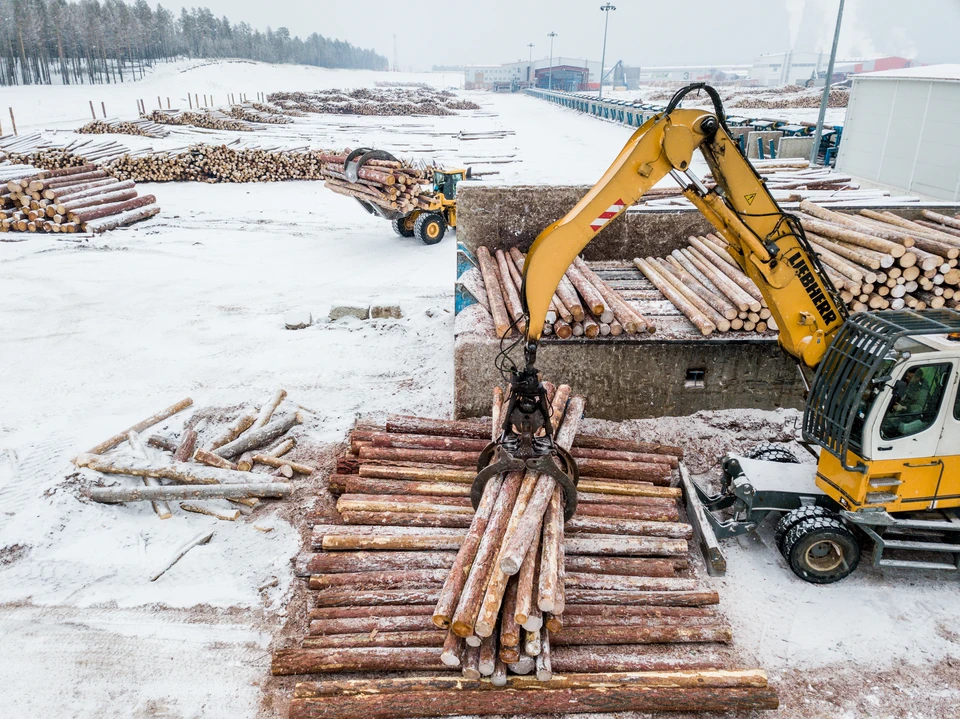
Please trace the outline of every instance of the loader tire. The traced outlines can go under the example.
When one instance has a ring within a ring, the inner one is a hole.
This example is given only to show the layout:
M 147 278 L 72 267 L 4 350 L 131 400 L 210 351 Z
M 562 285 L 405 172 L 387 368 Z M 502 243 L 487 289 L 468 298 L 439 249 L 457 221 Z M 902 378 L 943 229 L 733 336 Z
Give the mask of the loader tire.
M 858 538 L 840 519 L 828 517 L 816 517 L 805 520 L 791 529 L 785 540 L 785 554 L 793 572 L 804 581 L 816 584 L 827 584 L 836 582 L 850 575 L 858 566 L 862 554 Z
M 830 511 L 823 507 L 817 506 L 804 506 L 785 513 L 777 524 L 775 531 L 774 538 L 776 546 L 779 552 L 787 559 L 784 549 L 784 542 L 787 535 L 796 525 L 808 519 L 831 516 Z
M 770 443 L 763 443 L 757 445 L 744 455 L 747 458 L 774 462 L 796 464 L 800 463 L 799 459 L 794 455 L 792 451 L 781 445 Z
M 391 225 L 396 234 L 405 238 L 409 238 L 414 236 L 414 223 L 409 216 L 397 218 L 391 221 Z
M 418 216 L 415 223 L 414 230 L 415 235 L 426 245 L 432 245 L 440 242 L 444 235 L 446 228 L 446 223 L 441 215 L 433 213 L 424 212 Z

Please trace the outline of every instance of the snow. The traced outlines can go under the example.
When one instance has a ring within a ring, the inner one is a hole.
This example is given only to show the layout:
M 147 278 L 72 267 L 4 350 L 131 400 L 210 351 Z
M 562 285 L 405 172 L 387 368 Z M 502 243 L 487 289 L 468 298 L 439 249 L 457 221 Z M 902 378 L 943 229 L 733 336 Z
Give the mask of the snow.
M 301 547 L 300 531 L 283 518 L 283 502 L 269 503 L 234 524 L 180 511 L 161 523 L 146 503 L 112 506 L 79 501 L 71 457 L 186 395 L 199 407 L 225 407 L 260 401 L 281 386 L 307 411 L 302 431 L 317 443 L 339 443 L 358 414 L 395 412 L 449 417 L 453 393 L 455 236 L 433 246 L 395 236 L 387 224 L 313 181 L 241 185 L 143 184 L 140 192 L 156 194 L 163 213 L 150 221 L 97 237 L 28 235 L 22 242 L 0 242 L 0 327 L 0 398 L 0 631 L 9 660 L 0 664 L 0 680 L 17 690 L 0 693 L 0 716 L 275 716 L 260 704 L 272 639 L 283 624 L 292 581 L 290 559 Z M 794 578 L 769 548 L 769 530 L 728 545 L 729 577 L 717 582 L 740 647 L 781 679 L 792 665 L 823 669 L 848 656 L 864 676 L 902 663 L 921 666 L 956 655 L 956 578 L 866 569 L 837 587 L 812 587 Z M 202 133 L 177 129 L 166 141 L 115 136 L 130 147 L 172 147 L 196 141 L 254 140 L 264 145 L 332 147 L 370 145 L 406 156 L 500 172 L 485 182 L 591 185 L 602 175 L 632 131 L 517 94 L 464 93 L 483 109 L 447 117 L 388 118 L 312 116 L 259 133 Z M 224 62 L 161 65 L 145 82 L 116 86 L 0 89 L 0 102 L 15 106 L 21 130 L 54 127 L 61 138 L 89 118 L 86 100 L 105 101 L 112 116 L 134 117 L 137 97 L 214 93 L 356 87 L 400 79 L 448 87 L 459 75 L 402 75 Z M 786 413 L 739 412 L 657 422 L 643 430 L 668 439 L 670 431 L 706 452 L 694 471 L 705 472 L 730 445 L 731 427 L 749 425 L 742 442 L 778 437 L 795 418 Z M 399 304 L 402 319 L 326 321 L 332 305 Z M 216 531 L 211 543 L 195 548 L 155 583 L 148 581 L 177 547 L 209 528 Z M 292 311 L 313 315 L 312 327 L 286 331 L 283 316 Z M 463 140 L 459 132 L 503 132 L 484 139 Z M 176 430 L 185 417 L 177 416 L 163 425 Z

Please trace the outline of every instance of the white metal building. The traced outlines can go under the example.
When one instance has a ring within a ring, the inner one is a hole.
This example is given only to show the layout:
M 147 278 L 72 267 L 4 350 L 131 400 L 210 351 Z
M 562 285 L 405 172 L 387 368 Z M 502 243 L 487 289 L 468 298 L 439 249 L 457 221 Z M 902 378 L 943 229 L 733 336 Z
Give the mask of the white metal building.
M 790 51 L 785 53 L 767 54 L 756 57 L 749 72 L 749 77 L 764 86 L 775 87 L 787 85 L 802 85 L 816 75 L 819 70 L 825 70 L 828 58 L 824 53 Z
M 960 64 L 911 68 L 863 74 L 854 77 L 836 169 L 863 179 L 949 201 L 960 201 L 960 137 L 957 132 L 960 109 Z

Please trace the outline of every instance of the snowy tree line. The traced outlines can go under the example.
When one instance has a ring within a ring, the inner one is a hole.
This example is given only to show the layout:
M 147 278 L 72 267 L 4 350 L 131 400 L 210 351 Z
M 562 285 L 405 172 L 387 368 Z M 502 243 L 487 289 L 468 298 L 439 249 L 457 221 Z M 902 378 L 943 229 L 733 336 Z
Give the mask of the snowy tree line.
M 145 0 L 128 4 L 120 0 L 78 0 L 0 0 L 0 85 L 110 83 L 141 79 L 146 67 L 181 56 L 193 58 L 240 58 L 273 63 L 294 63 L 327 67 L 384 70 L 388 67 L 387 59 L 373 50 L 359 48 L 347 42 L 327 38 L 315 33 L 302 40 L 284 27 L 260 32 L 246 23 L 232 24 L 226 17 L 218 18 L 207 8 L 182 9 L 179 17 L 158 4 L 153 10 Z

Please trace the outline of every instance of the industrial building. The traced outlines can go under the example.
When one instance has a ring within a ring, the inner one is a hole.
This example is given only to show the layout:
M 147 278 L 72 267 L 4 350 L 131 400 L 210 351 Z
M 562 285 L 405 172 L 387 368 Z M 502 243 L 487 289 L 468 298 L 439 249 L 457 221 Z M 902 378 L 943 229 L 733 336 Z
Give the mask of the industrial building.
M 844 138 L 837 161 L 837 170 L 881 184 L 950 201 L 960 200 L 960 140 L 956 132 L 956 118 L 960 105 L 960 65 L 937 65 L 863 74 L 855 76 L 845 121 Z

